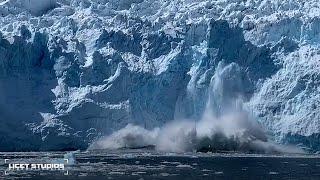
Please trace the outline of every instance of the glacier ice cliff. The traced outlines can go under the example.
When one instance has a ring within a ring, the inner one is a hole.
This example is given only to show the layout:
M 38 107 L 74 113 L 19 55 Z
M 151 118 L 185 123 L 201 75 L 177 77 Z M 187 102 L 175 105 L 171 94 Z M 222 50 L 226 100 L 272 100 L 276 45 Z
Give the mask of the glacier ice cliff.
M 267 130 L 268 137 L 281 144 L 293 144 L 315 151 L 320 150 L 320 20 L 320 9 L 317 0 L 304 1 L 298 0 L 217 0 L 211 1 L 199 0 L 46 0 L 0 0 L 0 151 L 61 150 L 86 149 L 93 141 L 102 136 L 110 134 L 131 124 L 139 125 L 148 129 L 158 128 L 173 120 L 184 119 L 201 119 L 209 104 L 215 115 L 223 114 L 235 105 L 234 99 L 241 99 L 242 107 Z

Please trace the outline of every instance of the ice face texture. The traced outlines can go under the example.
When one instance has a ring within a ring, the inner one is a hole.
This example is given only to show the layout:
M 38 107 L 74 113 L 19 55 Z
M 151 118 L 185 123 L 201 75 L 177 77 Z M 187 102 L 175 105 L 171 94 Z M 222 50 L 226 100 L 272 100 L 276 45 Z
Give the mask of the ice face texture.
M 162 126 L 169 121 L 183 119 L 201 119 L 210 98 L 210 106 L 215 115 L 222 114 L 233 106 L 234 100 L 240 98 L 246 111 L 257 121 L 261 123 L 274 140 L 280 143 L 288 143 L 299 144 L 313 150 L 320 150 L 320 53 L 319 49 L 320 25 L 318 1 L 278 0 L 216 1 L 193 0 L 42 0 L 8 0 L 0 2 L 0 120 L 0 151 L 85 149 L 96 138 L 118 130 L 130 123 L 150 129 Z M 222 71 L 217 73 L 218 65 L 222 66 Z M 222 80 L 211 83 L 218 76 Z

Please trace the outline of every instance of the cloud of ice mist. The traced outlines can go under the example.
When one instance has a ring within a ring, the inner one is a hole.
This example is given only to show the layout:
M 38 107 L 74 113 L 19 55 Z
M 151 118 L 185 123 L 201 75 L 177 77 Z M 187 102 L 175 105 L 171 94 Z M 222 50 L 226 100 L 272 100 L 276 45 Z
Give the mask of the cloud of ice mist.
M 97 141 L 92 144 L 89 148 L 90 149 L 110 149 L 131 148 L 139 148 L 149 146 L 154 144 L 155 143 L 159 133 L 159 128 L 155 128 L 154 130 L 150 131 L 143 128 L 139 126 L 135 126 L 131 124 L 128 124 L 127 126 L 120 130 L 115 132 L 109 136 L 104 137 Z
M 249 145 L 253 141 L 258 140 L 263 142 L 267 142 L 267 138 L 262 130 L 256 122 L 249 122 L 248 117 L 243 113 L 238 113 L 230 114 L 221 116 L 218 118 L 207 112 L 199 122 L 189 121 L 175 121 L 164 126 L 161 130 L 156 142 L 156 149 L 163 151 L 169 151 L 180 152 L 198 150 L 205 148 L 209 148 L 208 150 L 216 151 L 221 150 L 229 151 L 238 150 L 246 150 L 250 147 L 244 147 Z
M 157 151 L 172 152 L 187 152 L 207 150 L 215 152 L 220 151 L 236 151 L 248 153 L 303 153 L 303 151 L 295 147 L 280 145 L 269 141 L 259 124 L 253 121 L 244 113 L 237 113 L 226 115 L 217 118 L 209 114 L 204 116 L 203 119 L 197 122 L 191 120 L 175 121 L 169 123 L 160 128 L 156 128 L 152 130 L 147 130 L 141 127 L 129 124 L 124 128 L 106 137 L 104 137 L 92 144 L 89 149 L 109 149 L 132 148 L 140 148 L 148 146 L 154 146 Z

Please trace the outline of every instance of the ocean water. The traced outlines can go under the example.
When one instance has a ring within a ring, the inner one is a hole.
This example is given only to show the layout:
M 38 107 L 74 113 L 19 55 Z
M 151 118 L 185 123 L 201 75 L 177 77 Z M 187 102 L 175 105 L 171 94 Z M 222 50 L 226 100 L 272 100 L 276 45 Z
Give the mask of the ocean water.
M 18 179 L 22 178 L 39 179 L 135 179 L 139 180 L 146 179 L 244 179 L 316 179 L 320 179 L 320 156 L 312 155 L 267 155 L 249 154 L 227 153 L 184 153 L 180 154 L 174 153 L 162 153 L 149 150 L 119 150 L 117 151 L 108 151 L 64 152 L 34 152 L 0 153 L 0 168 L 1 174 L 0 179 Z M 8 162 L 13 163 L 65 163 L 65 170 L 29 171 L 31 170 L 8 171 Z M 64 159 L 68 159 L 68 163 L 64 162 Z

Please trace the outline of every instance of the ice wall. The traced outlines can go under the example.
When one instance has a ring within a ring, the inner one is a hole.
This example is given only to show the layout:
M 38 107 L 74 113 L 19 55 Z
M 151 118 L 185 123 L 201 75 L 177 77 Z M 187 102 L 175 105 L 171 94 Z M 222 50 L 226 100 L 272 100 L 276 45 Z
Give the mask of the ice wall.
M 236 104 L 235 99 L 241 99 L 242 106 L 260 124 L 277 143 L 291 143 L 319 151 L 319 110 L 319 49 L 318 38 L 320 34 L 317 1 L 268 1 L 264 0 L 250 1 L 167 1 L 141 0 L 123 1 L 89 0 L 25 1 L 9 0 L 0 3 L 0 104 L 1 122 L 4 128 L 0 129 L 0 150 L 59 150 L 87 148 L 92 141 L 102 136 L 110 134 L 130 124 L 139 125 L 149 130 L 176 119 L 201 119 L 208 106 L 208 100 L 214 114 L 223 114 Z M 218 73 L 218 64 L 223 64 Z M 211 83 L 218 76 L 217 80 Z

